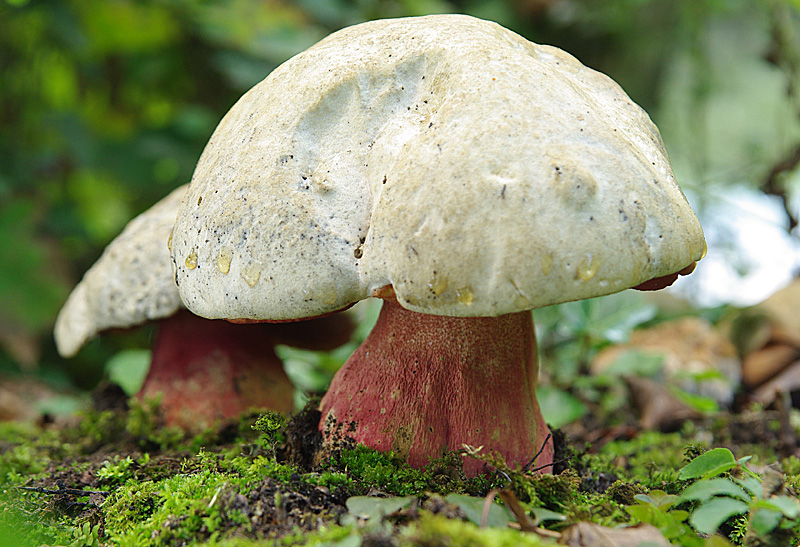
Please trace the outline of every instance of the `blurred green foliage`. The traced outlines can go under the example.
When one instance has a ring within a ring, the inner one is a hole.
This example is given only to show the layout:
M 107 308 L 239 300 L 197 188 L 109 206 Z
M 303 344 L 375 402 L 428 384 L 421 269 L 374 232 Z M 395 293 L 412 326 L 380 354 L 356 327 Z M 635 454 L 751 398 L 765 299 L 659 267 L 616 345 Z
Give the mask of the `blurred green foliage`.
M 798 75 L 797 0 L 297 0 L 0 0 L 0 257 L 0 370 L 13 371 L 65 366 L 84 388 L 96 381 L 102 364 L 122 347 L 146 346 L 148 333 L 93 342 L 75 359 L 64 363 L 56 356 L 50 333 L 56 313 L 72 287 L 127 221 L 191 177 L 193 166 L 217 122 L 238 97 L 280 63 L 338 28 L 370 19 L 458 11 L 494 20 L 535 41 L 563 47 L 587 64 L 614 77 L 662 128 L 683 186 L 700 190 L 707 181 L 762 183 L 764 173 L 797 145 L 799 104 L 792 85 Z M 573 306 L 565 311 L 568 321 L 582 326 L 591 309 Z M 602 334 L 594 327 L 580 334 L 588 344 Z

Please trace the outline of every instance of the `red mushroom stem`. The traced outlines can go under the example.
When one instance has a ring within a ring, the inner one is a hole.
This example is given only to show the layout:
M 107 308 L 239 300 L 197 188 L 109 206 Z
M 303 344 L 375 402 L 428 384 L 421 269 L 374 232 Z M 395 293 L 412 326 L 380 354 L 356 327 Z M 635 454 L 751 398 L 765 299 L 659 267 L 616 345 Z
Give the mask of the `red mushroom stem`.
M 265 408 L 288 413 L 293 409 L 293 388 L 274 349 L 275 340 L 270 331 L 271 325 L 233 325 L 221 320 L 207 320 L 182 311 L 171 317 L 160 321 L 153 346 L 151 366 L 139 395 L 140 399 L 161 396 L 160 408 L 166 423 L 191 431 L 197 431 L 218 421 L 235 417 L 252 408 Z
M 538 468 L 552 463 L 553 446 L 534 393 L 538 372 L 535 336 L 530 311 L 494 317 L 467 318 L 434 316 L 404 310 L 392 295 L 385 300 L 377 323 L 367 338 L 337 373 L 328 392 L 321 401 L 322 420 L 320 426 L 324 434 L 329 418 L 344 424 L 356 422 L 354 439 L 369 447 L 384 451 L 392 450 L 415 467 L 422 467 L 445 451 L 460 450 L 464 444 L 500 453 L 510 466 L 525 466 L 545 446 L 533 465 Z M 483 462 L 468 457 L 464 463 L 464 471 L 470 477 L 487 471 Z

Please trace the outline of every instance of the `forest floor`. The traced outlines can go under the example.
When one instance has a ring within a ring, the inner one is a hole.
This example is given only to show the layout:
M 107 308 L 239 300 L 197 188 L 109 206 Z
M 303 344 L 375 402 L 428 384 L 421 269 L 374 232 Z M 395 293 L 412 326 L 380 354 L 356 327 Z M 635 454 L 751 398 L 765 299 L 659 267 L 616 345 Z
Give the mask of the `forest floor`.
M 555 432 L 556 462 L 552 474 L 530 474 L 510 468 L 490 454 L 455 452 L 417 471 L 386 455 L 356 446 L 344 436 L 332 449 L 322 449 L 313 402 L 288 422 L 276 414 L 254 414 L 191 438 L 161 425 L 154 408 L 132 403 L 113 384 L 94 392 L 94 409 L 64 421 L 10 422 L 0 423 L 0 476 L 4 478 L 0 502 L 0 545 L 208 545 L 317 544 L 343 546 L 448 545 L 728 545 L 794 545 L 800 537 L 800 460 L 796 456 L 796 411 L 778 404 L 773 411 L 755 407 L 670 421 L 668 431 L 643 430 L 640 407 L 624 405 L 610 417 L 590 401 L 583 418 Z M 469 480 L 462 475 L 460 462 L 474 456 L 492 464 L 490 474 Z

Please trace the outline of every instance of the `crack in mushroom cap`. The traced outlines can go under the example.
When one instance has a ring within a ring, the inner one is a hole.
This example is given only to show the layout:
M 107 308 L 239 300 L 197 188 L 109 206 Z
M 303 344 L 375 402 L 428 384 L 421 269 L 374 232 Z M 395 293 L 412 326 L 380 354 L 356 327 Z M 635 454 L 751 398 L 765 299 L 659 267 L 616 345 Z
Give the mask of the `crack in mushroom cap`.
M 338 31 L 282 65 L 242 97 L 220 123 L 202 154 L 176 222 L 172 252 L 181 296 L 191 311 L 205 317 L 281 320 L 314 316 L 340 309 L 386 285 L 392 285 L 402 306 L 413 311 L 453 316 L 493 316 L 574 300 L 613 293 L 682 269 L 705 254 L 703 231 L 675 180 L 657 127 L 617 84 L 557 48 L 534 44 L 497 24 L 461 15 L 441 15 L 372 21 Z
M 73 357 L 87 341 L 102 331 L 113 328 L 126 328 L 173 315 L 182 305 L 175 283 L 167 243 L 179 205 L 189 184 L 176 189 L 152 207 L 130 221 L 121 233 L 112 241 L 74 289 L 59 313 L 55 323 L 54 336 L 59 353 L 64 357 Z

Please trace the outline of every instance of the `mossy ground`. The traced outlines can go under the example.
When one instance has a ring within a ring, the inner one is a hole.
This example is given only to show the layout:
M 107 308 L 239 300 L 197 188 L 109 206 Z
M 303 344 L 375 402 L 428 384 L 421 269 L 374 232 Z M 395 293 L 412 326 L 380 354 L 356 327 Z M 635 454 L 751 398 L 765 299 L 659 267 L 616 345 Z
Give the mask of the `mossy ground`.
M 613 428 L 602 443 L 555 435 L 560 460 L 553 475 L 531 475 L 509 468 L 490 454 L 449 454 L 420 471 L 408 468 L 392 457 L 351 444 L 344 435 L 333 449 L 322 452 L 313 405 L 288 422 L 274 414 L 251 414 L 190 439 L 161 426 L 154 407 L 119 404 L 83 414 L 68 425 L 8 423 L 0 425 L 0 472 L 3 482 L 0 498 L 0 545 L 222 545 L 226 546 L 324 544 L 346 547 L 364 545 L 549 545 L 573 524 L 586 521 L 613 527 L 632 525 L 646 518 L 676 545 L 708 545 L 677 516 L 650 503 L 646 511 L 630 509 L 644 504 L 637 494 L 680 494 L 692 481 L 680 480 L 679 468 L 711 446 L 727 445 L 737 456 L 752 456 L 751 468 L 781 463 L 783 489 L 791 495 L 800 483 L 800 460 L 787 454 L 780 440 L 780 417 L 770 412 L 721 415 L 695 422 L 685 422 L 680 432 L 666 433 L 640 431 L 632 424 Z M 746 538 L 742 523 L 734 519 L 719 530 L 734 544 L 794 545 L 800 529 L 788 518 L 784 530 L 773 531 L 759 543 Z M 466 479 L 459 469 L 464 457 L 478 457 L 494 464 L 498 471 L 485 477 Z M 540 532 L 522 532 L 512 504 L 522 508 Z M 487 513 L 488 526 L 480 527 L 487 498 L 494 499 L 500 513 Z M 358 503 L 370 495 L 365 509 Z

